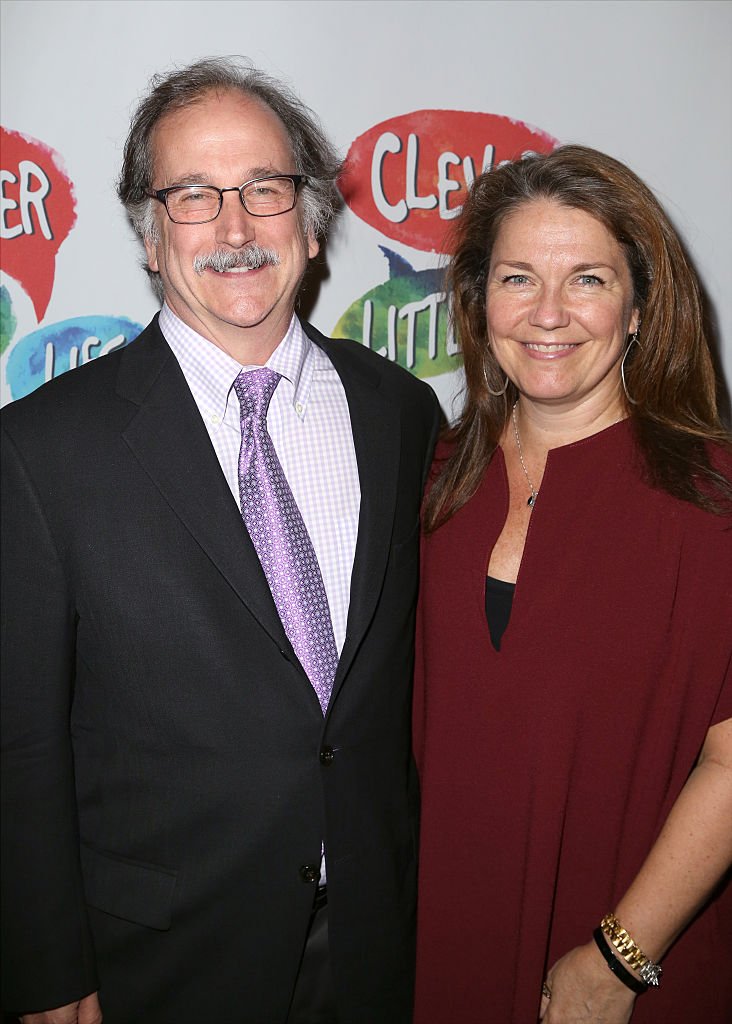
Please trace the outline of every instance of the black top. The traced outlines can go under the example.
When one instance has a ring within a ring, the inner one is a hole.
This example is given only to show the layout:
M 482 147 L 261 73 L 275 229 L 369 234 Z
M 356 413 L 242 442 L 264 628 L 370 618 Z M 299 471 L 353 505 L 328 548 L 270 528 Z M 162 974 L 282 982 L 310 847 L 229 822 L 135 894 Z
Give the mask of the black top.
M 515 588 L 515 584 L 497 579 L 487 575 L 485 589 L 485 611 L 492 643 L 495 649 L 499 652 L 502 638 L 509 621 Z

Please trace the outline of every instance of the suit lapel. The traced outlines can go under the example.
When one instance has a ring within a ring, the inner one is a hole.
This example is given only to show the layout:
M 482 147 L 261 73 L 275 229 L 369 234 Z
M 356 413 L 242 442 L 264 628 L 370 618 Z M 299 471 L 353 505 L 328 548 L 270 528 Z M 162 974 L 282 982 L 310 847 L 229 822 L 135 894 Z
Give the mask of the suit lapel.
M 118 394 L 139 406 L 138 411 L 123 432 L 124 440 L 170 506 L 249 610 L 283 652 L 299 665 L 284 631 L 258 558 L 229 489 L 204 425 L 179 365 L 154 321 L 133 347 L 125 351 L 117 386 Z
M 377 368 L 354 363 L 343 343 L 325 338 L 308 326 L 307 331 L 310 337 L 326 351 L 343 383 L 349 408 L 361 490 L 361 499 L 358 532 L 351 584 L 347 631 L 334 686 L 334 694 L 347 673 L 375 611 L 384 577 L 391 544 L 392 529 L 397 497 L 401 429 L 399 407 L 380 389 L 381 375 Z
M 282 626 L 263 571 L 182 372 L 155 321 L 123 355 L 117 386 L 119 394 L 139 407 L 123 433 L 124 440 L 170 506 L 258 622 L 294 664 L 300 665 Z M 333 692 L 337 691 L 348 671 L 374 613 L 386 570 L 396 503 L 400 452 L 400 413 L 397 405 L 382 392 L 379 369 L 355 362 L 342 343 L 328 339 L 307 325 L 306 330 L 311 339 L 326 351 L 342 381 L 348 403 L 361 488 L 360 515 L 351 586 L 346 640 L 341 655 Z

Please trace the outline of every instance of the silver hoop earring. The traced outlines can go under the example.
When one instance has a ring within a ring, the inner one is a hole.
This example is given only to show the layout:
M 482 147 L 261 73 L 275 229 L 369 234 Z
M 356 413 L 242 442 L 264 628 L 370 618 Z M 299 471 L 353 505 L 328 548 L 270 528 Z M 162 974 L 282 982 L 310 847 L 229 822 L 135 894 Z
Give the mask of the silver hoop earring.
M 483 364 L 483 373 L 487 389 L 490 395 L 497 397 L 505 396 L 509 383 L 509 379 L 506 374 L 504 385 L 502 389 L 503 390 L 495 391 L 491 388 L 488 380 L 488 376 L 486 371 L 485 364 Z
M 622 359 L 620 370 L 622 386 L 628 403 L 632 405 L 639 405 L 638 401 L 632 398 L 629 394 L 625 377 L 625 362 L 632 347 L 635 344 L 639 345 L 639 331 L 640 323 L 638 326 L 629 341 Z

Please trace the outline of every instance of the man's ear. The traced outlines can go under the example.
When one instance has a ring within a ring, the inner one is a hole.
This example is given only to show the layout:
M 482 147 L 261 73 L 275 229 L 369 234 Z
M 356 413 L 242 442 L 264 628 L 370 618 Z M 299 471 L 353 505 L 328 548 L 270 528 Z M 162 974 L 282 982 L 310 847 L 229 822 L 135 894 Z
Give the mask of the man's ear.
M 311 260 L 320 252 L 320 245 L 316 237 L 312 233 L 308 232 L 307 238 L 308 244 L 308 255 Z
M 155 272 L 159 272 L 159 269 L 157 259 L 157 244 L 149 238 L 144 238 L 143 240 L 146 252 L 148 266 L 151 271 Z

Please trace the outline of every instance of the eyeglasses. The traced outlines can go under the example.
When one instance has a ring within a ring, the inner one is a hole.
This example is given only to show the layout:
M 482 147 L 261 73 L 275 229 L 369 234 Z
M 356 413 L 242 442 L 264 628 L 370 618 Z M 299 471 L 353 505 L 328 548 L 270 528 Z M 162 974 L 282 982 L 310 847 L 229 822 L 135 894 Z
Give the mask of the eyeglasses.
M 291 211 L 295 205 L 299 187 L 308 182 L 304 175 L 278 175 L 253 179 L 238 187 L 220 188 L 209 185 L 177 185 L 146 193 L 151 197 L 163 203 L 170 218 L 176 224 L 201 224 L 215 220 L 221 212 L 224 192 L 237 191 L 243 206 L 250 215 L 260 217 L 271 217 Z

